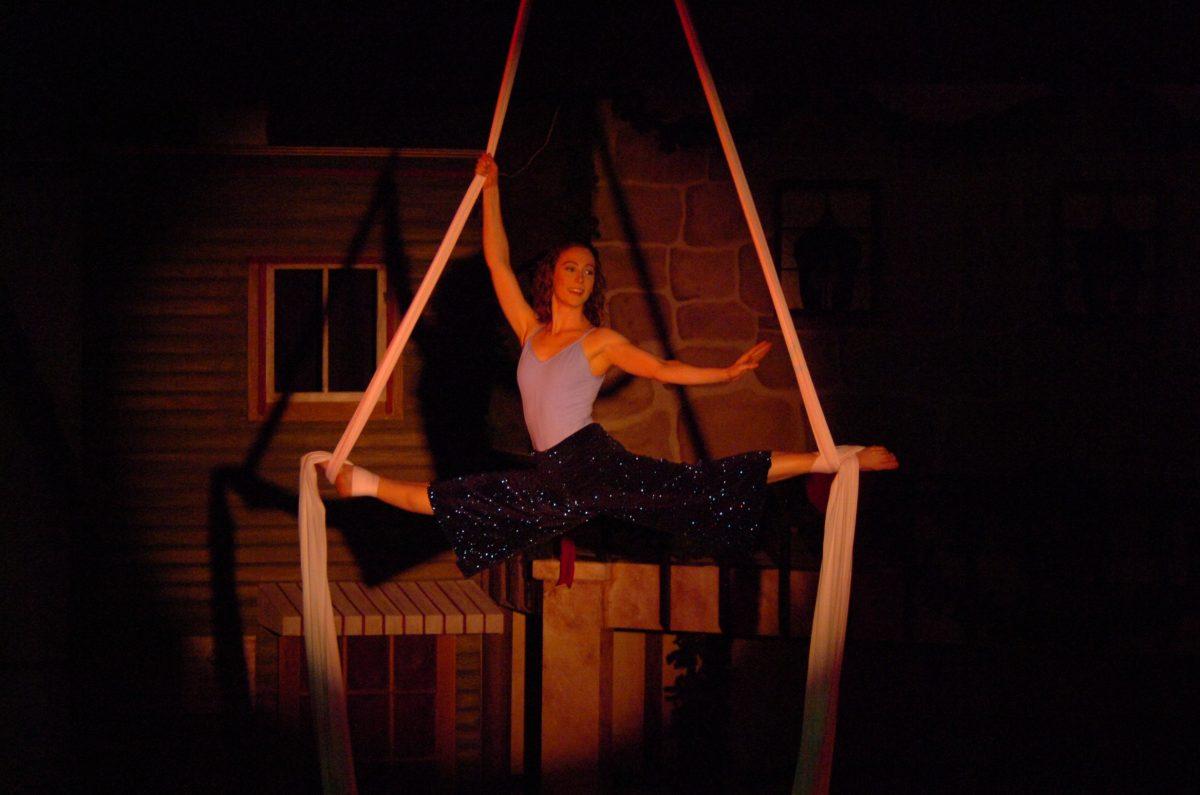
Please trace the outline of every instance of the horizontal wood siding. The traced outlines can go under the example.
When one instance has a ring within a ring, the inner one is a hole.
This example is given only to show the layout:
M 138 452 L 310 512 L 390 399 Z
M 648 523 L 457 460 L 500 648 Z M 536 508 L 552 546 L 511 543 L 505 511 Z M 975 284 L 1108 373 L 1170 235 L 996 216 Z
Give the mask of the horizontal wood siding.
M 135 186 L 109 232 L 118 243 L 129 240 L 128 268 L 105 267 L 95 275 L 109 299 L 96 309 L 105 394 L 93 404 L 93 419 L 112 424 L 103 438 L 115 492 L 110 496 L 130 543 L 114 544 L 111 553 L 149 574 L 161 611 L 199 635 L 211 630 L 210 603 L 214 570 L 212 547 L 225 548 L 225 539 L 212 536 L 212 473 L 241 465 L 259 432 L 260 424 L 247 419 L 247 346 L 249 262 L 256 260 L 319 260 L 342 264 L 372 199 L 386 160 L 163 157 L 128 164 Z M 397 227 L 410 269 L 408 291 L 415 290 L 470 179 L 470 160 L 400 161 L 394 166 Z M 231 520 L 236 589 L 244 627 L 254 627 L 254 593 L 259 583 L 300 580 L 295 511 L 251 506 L 230 489 L 221 509 Z M 353 460 L 389 476 L 421 481 L 432 477 L 432 462 L 413 392 L 422 363 L 412 345 L 403 360 L 403 418 L 371 422 L 354 451 Z M 256 473 L 294 505 L 298 460 L 311 449 L 332 449 L 344 428 L 341 422 L 286 422 L 279 426 Z M 361 574 L 338 531 L 330 529 L 330 574 L 333 579 L 358 579 Z M 449 556 L 401 576 L 459 576 Z M 361 252 L 361 259 L 381 261 L 386 257 L 378 221 Z M 478 251 L 478 223 L 469 224 L 454 257 L 474 256 Z

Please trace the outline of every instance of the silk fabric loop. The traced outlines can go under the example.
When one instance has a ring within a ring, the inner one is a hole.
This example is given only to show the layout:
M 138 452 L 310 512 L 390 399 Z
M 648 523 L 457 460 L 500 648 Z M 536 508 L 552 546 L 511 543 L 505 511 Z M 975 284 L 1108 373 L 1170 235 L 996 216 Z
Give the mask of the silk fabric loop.
M 827 474 L 836 474 L 845 461 L 856 454 L 864 448 L 862 446 L 850 445 L 838 445 L 836 449 L 838 456 L 836 464 L 832 464 L 822 456 L 815 461 L 811 472 Z
M 299 528 L 303 601 L 303 628 L 310 683 L 310 702 L 325 793 L 357 793 L 344 687 L 328 579 L 326 517 L 317 482 L 315 466 L 323 464 L 327 479 L 332 483 L 358 439 L 426 305 L 482 189 L 484 178 L 475 174 L 420 285 L 350 421 L 333 453 L 313 452 L 302 457 L 299 482 Z M 521 0 L 514 26 L 486 150 L 494 155 L 506 115 L 528 19 L 530 0 Z

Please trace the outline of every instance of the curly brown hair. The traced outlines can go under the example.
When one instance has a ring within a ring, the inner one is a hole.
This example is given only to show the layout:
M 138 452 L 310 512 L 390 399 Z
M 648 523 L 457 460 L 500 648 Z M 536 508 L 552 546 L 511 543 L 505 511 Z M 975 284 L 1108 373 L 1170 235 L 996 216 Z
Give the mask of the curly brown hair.
M 557 260 L 567 249 L 578 247 L 588 250 L 595 260 L 595 275 L 593 289 L 583 308 L 584 314 L 588 321 L 595 326 L 603 325 L 604 317 L 604 294 L 606 283 L 597 249 L 591 243 L 573 242 L 566 242 L 551 249 L 540 258 L 536 266 L 532 282 L 533 308 L 539 322 L 548 323 L 551 319 L 551 300 L 553 292 L 553 279 Z

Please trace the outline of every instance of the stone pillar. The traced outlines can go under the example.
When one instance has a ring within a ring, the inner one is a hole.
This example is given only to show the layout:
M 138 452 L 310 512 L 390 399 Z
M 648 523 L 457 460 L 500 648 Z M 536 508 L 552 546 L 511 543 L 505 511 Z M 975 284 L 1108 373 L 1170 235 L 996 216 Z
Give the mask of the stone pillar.
M 603 587 L 608 577 L 608 565 L 577 561 L 573 587 L 555 586 L 559 571 L 557 560 L 534 561 L 533 576 L 543 582 L 542 735 L 541 768 L 543 790 L 547 792 L 599 792 L 602 761 L 610 740 L 611 688 L 605 680 L 611 677 L 612 632 L 604 628 Z

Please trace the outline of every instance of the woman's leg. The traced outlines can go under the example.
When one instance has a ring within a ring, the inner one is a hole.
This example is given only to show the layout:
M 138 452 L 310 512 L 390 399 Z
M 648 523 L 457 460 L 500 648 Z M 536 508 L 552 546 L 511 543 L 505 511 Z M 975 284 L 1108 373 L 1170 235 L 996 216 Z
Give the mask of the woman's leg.
M 780 451 L 771 451 L 771 462 L 767 475 L 767 482 L 772 483 L 810 473 L 820 453 L 812 452 L 799 453 Z
M 429 482 L 420 482 L 402 481 L 379 477 L 377 490 L 374 496 L 384 502 L 410 512 L 428 515 L 432 515 L 433 511 L 428 494 Z M 340 498 L 347 498 L 352 496 L 351 484 L 353 465 L 346 464 L 340 469 L 334 485 Z M 323 478 L 322 465 L 318 465 L 318 476 Z
M 433 512 L 428 492 L 429 482 L 414 482 L 393 480 L 381 477 L 379 483 L 377 498 L 389 504 L 407 511 L 431 516 Z

